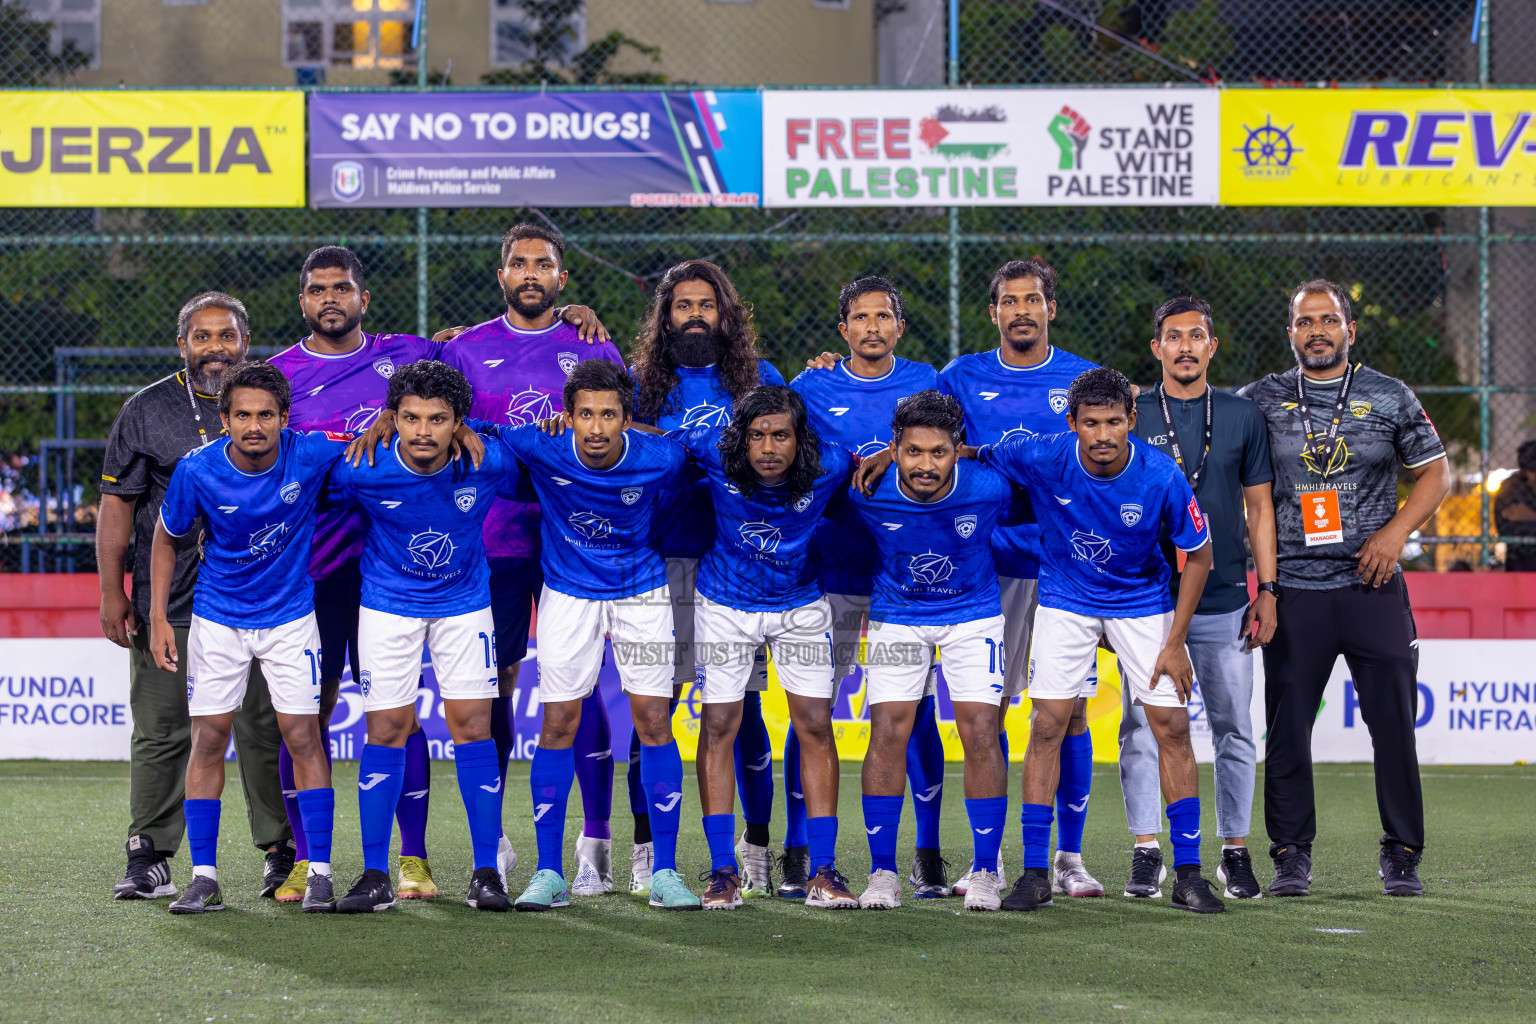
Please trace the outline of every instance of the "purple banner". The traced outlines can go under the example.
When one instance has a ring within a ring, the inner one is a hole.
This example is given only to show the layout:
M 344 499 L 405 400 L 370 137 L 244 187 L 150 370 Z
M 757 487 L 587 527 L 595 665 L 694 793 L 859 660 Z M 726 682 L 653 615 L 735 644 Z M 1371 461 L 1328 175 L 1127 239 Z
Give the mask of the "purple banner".
M 758 206 L 761 192 L 761 101 L 757 92 L 402 93 L 312 94 L 309 101 L 310 205 L 315 207 L 616 206 Z

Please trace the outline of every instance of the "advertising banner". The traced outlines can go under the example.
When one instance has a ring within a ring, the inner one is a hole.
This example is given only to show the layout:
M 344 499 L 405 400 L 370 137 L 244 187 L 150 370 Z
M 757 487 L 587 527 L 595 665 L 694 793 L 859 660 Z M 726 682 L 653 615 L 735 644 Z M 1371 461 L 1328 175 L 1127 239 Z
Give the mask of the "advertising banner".
M 1222 203 L 1228 205 L 1536 206 L 1536 92 L 1460 90 L 1236 90 L 1224 92 L 1220 150 Z
M 310 102 L 310 202 L 315 207 L 618 206 L 702 207 L 758 206 L 761 189 L 760 102 L 757 92 L 692 92 L 440 93 L 314 94 Z
M 189 92 L 71 91 L 6 92 L 0 107 L 0 194 L 6 207 L 282 207 L 304 205 L 304 95 L 299 92 Z
M 763 94 L 764 205 L 775 206 L 823 206 L 1214 205 L 1218 199 L 1217 148 L 1220 94 L 1214 89 L 1129 88 L 1115 89 L 768 91 Z

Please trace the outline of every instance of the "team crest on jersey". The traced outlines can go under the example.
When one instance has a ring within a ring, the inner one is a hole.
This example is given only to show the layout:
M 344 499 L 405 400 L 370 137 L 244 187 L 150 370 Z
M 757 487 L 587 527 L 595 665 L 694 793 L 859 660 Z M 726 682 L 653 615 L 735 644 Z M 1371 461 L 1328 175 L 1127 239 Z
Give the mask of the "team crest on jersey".
M 1120 516 L 1125 526 L 1132 527 L 1136 525 L 1142 517 L 1143 512 L 1142 505 L 1131 503 L 1121 504 L 1120 511 Z
M 407 549 L 415 563 L 429 570 L 438 570 L 451 562 L 455 548 L 448 534 L 429 527 L 421 533 L 412 534 L 407 545 Z
M 190 703 L 193 696 L 195 679 L 190 673 L 187 678 L 187 698 Z
M 718 406 L 706 402 L 688 408 L 684 413 L 681 427 L 685 429 L 700 426 L 723 426 L 728 423 L 730 413 L 728 407 Z
M 812 490 L 795 502 L 792 506 L 795 512 L 803 512 L 814 502 L 815 493 L 813 488 Z
M 360 689 L 363 696 L 367 697 L 370 693 L 372 681 L 371 676 L 371 671 L 366 669 L 361 671 L 359 682 Z
M 284 503 L 291 504 L 295 503 L 299 496 L 301 491 L 301 484 L 297 481 L 290 481 L 281 488 L 279 494 Z
M 1372 404 L 1368 401 L 1360 400 L 1354 400 L 1349 403 L 1349 411 L 1358 419 L 1362 419 L 1369 414 L 1372 408 Z
M 759 552 L 770 553 L 775 552 L 782 538 L 782 533 L 780 529 L 768 523 L 762 522 L 743 522 L 739 528 L 740 535 L 747 546 Z
M 1052 412 L 1059 415 L 1066 411 L 1068 403 L 1068 391 L 1065 389 L 1051 389 L 1048 393 L 1048 400 L 1049 406 Z
M 557 362 L 562 372 L 569 376 L 579 361 L 578 356 L 572 352 L 560 352 L 557 356 Z
M 913 578 L 920 583 L 931 584 L 941 583 L 950 578 L 954 571 L 954 565 L 948 556 L 930 552 L 912 556 L 909 563 L 909 570 Z
M 627 487 L 620 490 L 620 495 L 621 501 L 627 506 L 631 506 L 637 503 L 641 497 L 643 492 L 643 487 Z
M 454 502 L 461 512 L 469 513 L 474 506 L 477 496 L 477 488 L 467 487 L 455 491 L 453 497 Z
M 977 525 L 977 516 L 973 515 L 958 516 L 954 520 L 954 527 L 958 535 L 963 539 L 969 539 L 973 534 Z
M 861 444 L 857 447 L 856 452 L 861 458 L 872 456 L 888 448 L 888 442 L 876 439 Z
M 1107 562 L 1112 555 L 1112 548 L 1108 540 L 1089 531 L 1074 531 L 1071 538 L 1074 557 L 1096 564 Z
M 573 512 L 568 518 L 568 522 L 579 534 L 588 539 L 595 539 L 609 535 L 611 531 L 611 524 L 609 520 L 589 511 Z
M 1024 427 L 1021 423 L 1019 426 L 1008 430 L 999 438 L 999 443 L 1004 442 L 1019 437 L 1032 437 L 1036 436 L 1035 432 Z
M 358 408 L 348 413 L 344 421 L 345 427 L 347 431 L 355 434 L 364 432 L 373 425 L 379 414 L 380 409 L 361 404 Z
M 395 367 L 391 359 L 387 356 L 374 360 L 373 367 L 380 375 L 386 379 L 390 379 L 395 371 Z

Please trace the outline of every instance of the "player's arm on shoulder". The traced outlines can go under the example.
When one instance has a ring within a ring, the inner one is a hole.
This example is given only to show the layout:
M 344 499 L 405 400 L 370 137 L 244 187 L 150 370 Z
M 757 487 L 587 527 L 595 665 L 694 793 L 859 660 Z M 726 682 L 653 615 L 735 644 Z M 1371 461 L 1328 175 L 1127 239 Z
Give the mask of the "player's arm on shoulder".
M 380 444 L 387 444 L 395 436 L 394 411 L 386 407 L 380 410 L 373 423 L 359 436 L 349 443 L 345 451 L 345 457 L 353 467 L 360 465 L 365 457 L 370 467 L 375 464 L 375 453 Z
M 806 361 L 806 368 L 810 370 L 821 369 L 825 370 L 834 368 L 845 356 L 829 351 L 824 351 Z
M 588 306 L 573 304 L 557 308 L 555 312 L 558 318 L 576 327 L 581 340 L 589 345 L 606 343 L 611 340 L 610 334 L 594 310 Z
M 1032 502 L 1028 489 L 1005 479 L 1004 484 L 1008 489 L 999 524 L 1003 526 L 1016 526 L 1038 522 Z

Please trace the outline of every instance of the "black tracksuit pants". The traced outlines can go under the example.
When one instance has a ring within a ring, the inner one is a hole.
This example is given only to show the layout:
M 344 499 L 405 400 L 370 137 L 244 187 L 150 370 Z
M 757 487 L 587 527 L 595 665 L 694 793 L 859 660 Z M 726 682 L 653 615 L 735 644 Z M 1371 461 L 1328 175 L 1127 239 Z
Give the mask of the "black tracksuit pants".
M 1283 587 L 1277 603 L 1278 627 L 1272 642 L 1263 648 L 1267 737 L 1264 792 L 1265 820 L 1273 854 L 1288 844 L 1309 850 L 1317 831 L 1310 735 L 1337 656 L 1344 656 L 1373 745 L 1376 791 L 1384 839 L 1421 850 L 1424 840 L 1423 807 L 1415 740 L 1418 694 L 1416 633 L 1404 580 L 1400 572 L 1379 589 L 1355 585 L 1320 591 Z

